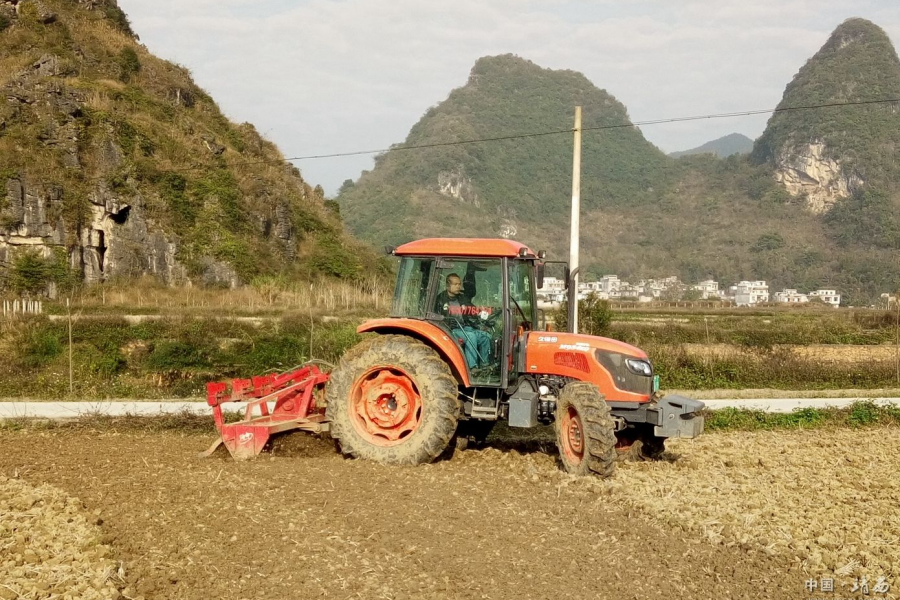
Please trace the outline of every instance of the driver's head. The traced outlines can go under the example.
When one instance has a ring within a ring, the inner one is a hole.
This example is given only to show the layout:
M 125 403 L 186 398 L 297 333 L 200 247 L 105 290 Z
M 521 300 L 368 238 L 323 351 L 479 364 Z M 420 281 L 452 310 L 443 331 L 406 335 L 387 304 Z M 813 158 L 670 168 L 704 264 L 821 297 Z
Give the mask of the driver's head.
M 454 273 L 450 273 L 446 278 L 446 288 L 447 292 L 450 297 L 455 297 L 461 293 L 462 289 L 462 282 L 460 277 Z

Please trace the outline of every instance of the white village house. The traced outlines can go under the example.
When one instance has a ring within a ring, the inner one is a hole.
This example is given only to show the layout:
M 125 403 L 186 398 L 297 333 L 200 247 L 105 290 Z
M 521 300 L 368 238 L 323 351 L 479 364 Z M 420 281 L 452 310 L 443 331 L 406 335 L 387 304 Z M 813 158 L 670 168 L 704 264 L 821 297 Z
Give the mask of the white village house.
M 769 290 L 766 281 L 758 280 L 756 281 L 741 281 L 735 287 L 735 292 L 734 297 L 736 306 L 754 306 L 758 304 L 769 302 Z

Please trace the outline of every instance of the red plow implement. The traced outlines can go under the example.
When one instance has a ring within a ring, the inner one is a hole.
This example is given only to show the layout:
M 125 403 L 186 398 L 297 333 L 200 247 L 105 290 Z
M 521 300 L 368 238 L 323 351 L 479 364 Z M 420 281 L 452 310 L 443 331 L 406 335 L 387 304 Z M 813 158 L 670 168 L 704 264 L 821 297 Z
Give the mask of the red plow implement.
M 213 409 L 215 424 L 221 436 L 202 456 L 210 456 L 222 442 L 235 460 L 249 459 L 258 455 L 273 434 L 298 429 L 314 432 L 327 431 L 328 426 L 325 422 L 324 407 L 316 404 L 318 394 L 320 401 L 329 375 L 314 365 L 306 365 L 290 372 L 207 384 L 207 402 Z M 247 402 L 243 420 L 226 424 L 222 405 L 236 402 Z

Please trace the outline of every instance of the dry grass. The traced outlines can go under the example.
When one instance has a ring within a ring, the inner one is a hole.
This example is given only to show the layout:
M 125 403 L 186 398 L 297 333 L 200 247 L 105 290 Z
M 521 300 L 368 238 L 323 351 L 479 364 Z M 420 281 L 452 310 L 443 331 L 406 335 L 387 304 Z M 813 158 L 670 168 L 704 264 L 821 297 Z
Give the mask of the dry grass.
M 811 398 L 893 398 L 900 397 L 900 388 L 860 389 L 825 390 L 820 389 L 814 390 L 785 390 L 769 388 L 759 389 L 720 389 L 698 390 L 682 390 L 668 389 L 667 393 L 687 395 L 700 400 L 729 398 L 734 399 Z
M 107 285 L 83 288 L 73 300 L 74 304 L 88 311 L 135 312 L 185 311 L 250 314 L 287 311 L 288 310 L 331 314 L 338 313 L 357 312 L 386 314 L 390 306 L 390 284 L 374 277 L 364 281 L 348 282 L 336 280 L 323 280 L 315 282 L 293 282 L 276 279 L 261 279 L 252 285 L 232 290 L 192 287 L 165 287 L 149 276 L 135 282 L 111 283 Z
M 6 55 L 0 56 L 0 81 L 0 85 L 5 85 L 33 62 L 29 56 L 24 56 L 20 54 Z

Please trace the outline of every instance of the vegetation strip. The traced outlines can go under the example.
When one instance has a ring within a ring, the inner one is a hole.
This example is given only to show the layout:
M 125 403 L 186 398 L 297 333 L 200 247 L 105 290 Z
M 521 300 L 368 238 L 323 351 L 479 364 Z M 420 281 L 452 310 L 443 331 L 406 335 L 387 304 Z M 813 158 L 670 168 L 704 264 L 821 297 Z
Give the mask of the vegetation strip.
M 789 413 L 774 413 L 761 410 L 726 408 L 705 411 L 705 425 L 708 432 L 799 429 L 882 426 L 900 426 L 900 406 L 892 405 L 880 405 L 870 400 L 854 402 L 849 408 L 801 408 Z

